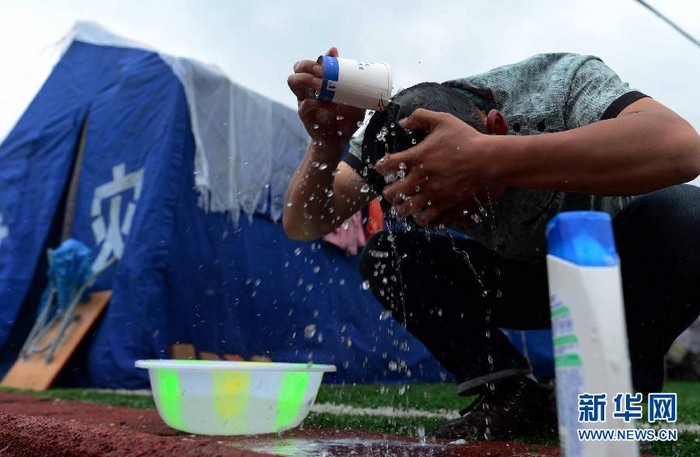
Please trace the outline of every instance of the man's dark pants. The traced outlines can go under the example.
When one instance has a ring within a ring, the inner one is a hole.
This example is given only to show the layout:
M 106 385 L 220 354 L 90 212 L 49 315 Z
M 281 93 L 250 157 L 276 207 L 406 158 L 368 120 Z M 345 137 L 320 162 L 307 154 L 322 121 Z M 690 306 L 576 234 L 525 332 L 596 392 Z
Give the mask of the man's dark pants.
M 498 328 L 539 329 L 550 327 L 550 318 L 546 263 L 530 264 L 502 258 L 472 240 L 415 229 L 380 233 L 371 239 L 360 260 L 361 274 L 381 304 L 432 352 L 438 361 L 457 378 L 459 393 L 468 394 L 486 383 L 516 374 L 529 372 L 529 364 Z M 634 390 L 645 393 L 661 391 L 664 378 L 664 355 L 676 337 L 694 321 L 700 312 L 700 188 L 690 185 L 679 185 L 640 196 L 612 220 L 618 253 L 620 258 Z

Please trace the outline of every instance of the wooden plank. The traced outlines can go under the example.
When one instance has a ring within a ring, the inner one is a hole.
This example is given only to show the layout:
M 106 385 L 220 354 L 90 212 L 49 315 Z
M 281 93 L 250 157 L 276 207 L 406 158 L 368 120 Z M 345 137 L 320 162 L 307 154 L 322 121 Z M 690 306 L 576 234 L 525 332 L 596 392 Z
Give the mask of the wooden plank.
M 57 347 L 53 359 L 50 363 L 46 361 L 46 352 L 37 353 L 26 359 L 20 356 L 4 378 L 0 386 L 42 391 L 49 388 L 80 343 L 97 320 L 106 307 L 112 292 L 108 290 L 92 293 L 88 302 L 78 304 L 75 309 L 76 318 L 66 329 L 64 335 Z M 42 347 L 52 340 L 59 330 L 60 322 L 56 322 L 51 328 L 37 346 Z
M 254 362 L 272 362 L 272 360 L 269 356 L 263 355 L 253 355 L 250 360 Z
M 197 358 L 195 349 L 192 344 L 187 344 L 177 343 L 179 344 L 174 344 L 169 347 L 169 354 L 171 359 L 180 360 L 193 360 Z
M 199 359 L 202 360 L 208 360 L 217 361 L 222 359 L 215 353 L 204 351 L 200 351 L 199 354 Z
M 231 354 L 227 353 L 223 355 L 224 360 L 231 361 L 244 361 L 244 359 L 241 355 L 235 354 Z

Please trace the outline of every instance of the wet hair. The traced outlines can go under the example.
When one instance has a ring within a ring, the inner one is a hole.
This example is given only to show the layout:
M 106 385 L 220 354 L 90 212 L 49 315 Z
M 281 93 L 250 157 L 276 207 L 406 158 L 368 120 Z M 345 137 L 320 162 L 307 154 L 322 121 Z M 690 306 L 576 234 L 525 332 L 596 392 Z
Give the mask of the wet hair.
M 427 132 L 418 130 L 409 132 L 399 126 L 398 121 L 408 116 L 419 108 L 451 114 L 483 133 L 487 133 L 483 120 L 483 111 L 466 95 L 459 89 L 442 84 L 427 82 L 410 87 L 399 92 L 393 97 L 385 109 L 374 114 L 367 125 L 362 146 L 362 161 L 364 165 L 361 175 L 375 193 L 380 194 L 386 184 L 383 176 L 378 174 L 373 167 L 376 161 L 388 153 L 400 152 L 417 144 L 425 138 Z

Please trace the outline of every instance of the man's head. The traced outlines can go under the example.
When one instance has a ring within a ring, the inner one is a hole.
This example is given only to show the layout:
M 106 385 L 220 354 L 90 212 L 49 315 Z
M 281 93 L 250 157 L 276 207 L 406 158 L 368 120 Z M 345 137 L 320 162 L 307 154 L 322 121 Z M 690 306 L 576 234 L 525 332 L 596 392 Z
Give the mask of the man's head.
M 392 98 L 386 109 L 373 115 L 366 128 L 362 148 L 362 159 L 366 165 L 366 173 L 363 177 L 376 193 L 380 195 L 385 185 L 384 178 L 373 170 L 373 166 L 383 155 L 402 151 L 415 145 L 425 138 L 427 132 L 419 131 L 408 132 L 399 126 L 398 121 L 408 116 L 419 108 L 452 114 L 482 133 L 501 133 L 505 122 L 498 111 L 492 110 L 488 115 L 459 89 L 438 83 L 422 83 L 400 91 Z

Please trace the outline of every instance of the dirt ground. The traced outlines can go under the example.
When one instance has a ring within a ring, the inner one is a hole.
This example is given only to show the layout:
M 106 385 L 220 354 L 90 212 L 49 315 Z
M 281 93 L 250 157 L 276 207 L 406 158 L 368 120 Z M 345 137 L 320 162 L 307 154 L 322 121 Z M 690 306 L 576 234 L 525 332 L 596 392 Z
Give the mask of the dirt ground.
M 302 457 L 355 455 L 360 456 L 402 456 L 461 457 L 560 456 L 559 449 L 546 446 L 499 442 L 467 442 L 463 444 L 451 444 L 445 440 L 429 440 L 423 444 L 417 442 L 416 438 L 348 430 L 316 429 L 305 427 L 280 434 L 239 437 L 223 436 L 196 436 L 177 431 L 166 426 L 153 408 L 146 410 L 76 402 L 8 393 L 0 395 L 0 457 L 15 456 L 78 456 L 82 457 L 99 456 L 170 456 L 229 456 L 236 457 L 269 456 L 297 456 Z

